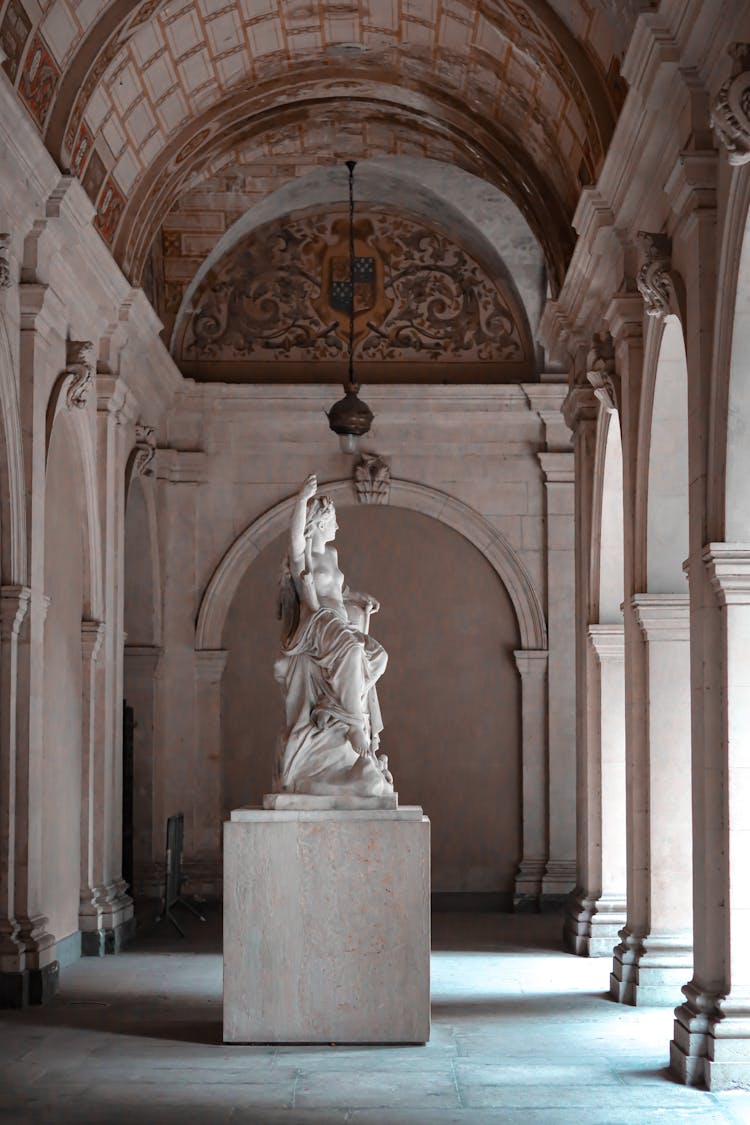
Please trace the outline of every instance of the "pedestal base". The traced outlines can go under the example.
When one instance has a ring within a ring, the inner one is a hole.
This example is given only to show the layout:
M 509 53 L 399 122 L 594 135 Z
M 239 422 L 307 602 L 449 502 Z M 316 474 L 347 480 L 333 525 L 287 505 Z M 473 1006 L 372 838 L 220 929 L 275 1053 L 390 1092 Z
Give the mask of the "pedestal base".
M 674 1005 L 680 998 L 683 983 L 692 975 L 692 947 L 689 941 L 689 935 L 652 935 L 642 938 L 630 933 L 626 928 L 620 931 L 621 943 L 613 950 L 613 969 L 610 975 L 610 995 L 618 1002 L 631 1005 Z
M 224 829 L 224 1042 L 251 1043 L 425 1043 L 430 1037 L 430 935 L 429 822 L 418 807 L 405 807 L 399 810 L 299 811 L 236 809 Z
M 56 960 L 39 969 L 29 969 L 17 972 L 0 972 L 0 1009 L 13 1008 L 24 1008 L 29 1006 L 47 1004 L 57 993 L 59 985 L 59 964 Z

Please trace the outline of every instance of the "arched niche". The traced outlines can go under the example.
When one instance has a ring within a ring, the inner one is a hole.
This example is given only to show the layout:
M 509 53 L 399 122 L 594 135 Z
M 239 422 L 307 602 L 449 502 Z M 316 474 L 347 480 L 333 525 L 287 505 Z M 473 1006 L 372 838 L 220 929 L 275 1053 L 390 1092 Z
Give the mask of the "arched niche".
M 499 576 L 510 596 L 518 622 L 522 649 L 547 650 L 547 630 L 541 602 L 523 562 L 507 540 L 476 512 L 461 502 L 435 489 L 407 481 L 391 480 L 389 504 L 393 506 L 405 508 L 431 516 L 459 532 L 481 551 Z M 288 526 L 294 500 L 291 496 L 260 517 L 235 540 L 212 575 L 201 601 L 197 617 L 195 648 L 199 651 L 221 650 L 224 624 L 237 587 L 253 558 Z M 356 500 L 351 480 L 326 483 L 321 490 L 332 498 L 337 507 L 355 504 Z
M 45 544 L 44 590 L 49 601 L 44 627 L 43 755 L 42 846 L 42 900 L 49 919 L 49 930 L 61 941 L 78 930 L 81 881 L 81 802 L 83 721 L 82 621 L 88 584 L 87 519 L 81 450 L 69 412 L 59 413 L 50 436 L 45 487 Z
M 512 601 L 486 557 L 461 535 L 434 518 L 403 508 L 375 505 L 339 506 L 337 544 L 342 567 L 352 588 L 372 592 L 383 606 L 372 622 L 372 632 L 389 652 L 389 665 L 378 689 L 385 725 L 381 748 L 389 756 L 401 803 L 423 805 L 432 822 L 434 892 L 512 895 L 521 846 L 521 686 L 514 658 L 520 636 Z M 283 722 L 282 697 L 273 677 L 273 665 L 278 655 L 279 625 L 275 612 L 279 570 L 288 545 L 285 528 L 253 558 L 236 588 L 221 639 L 227 655 L 222 694 L 222 730 L 223 816 L 238 805 L 257 804 L 270 787 L 277 737 Z
M 648 437 L 647 517 L 646 528 L 646 580 L 648 593 L 661 594 L 685 590 L 683 564 L 689 552 L 688 497 L 689 476 L 688 459 L 688 408 L 687 399 L 688 379 L 687 362 L 681 323 L 676 315 L 670 314 L 664 319 L 651 393 L 650 427 Z

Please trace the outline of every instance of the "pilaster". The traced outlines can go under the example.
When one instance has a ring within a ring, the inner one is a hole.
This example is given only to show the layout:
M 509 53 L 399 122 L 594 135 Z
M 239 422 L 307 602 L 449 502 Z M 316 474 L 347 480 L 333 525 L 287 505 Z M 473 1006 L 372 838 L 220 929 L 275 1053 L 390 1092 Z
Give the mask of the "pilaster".
M 522 857 L 516 877 L 514 893 L 514 910 L 519 911 L 537 911 L 540 907 L 542 884 L 547 862 L 547 726 L 546 719 L 548 652 L 544 650 L 517 650 L 514 655 L 521 678 L 522 716 L 522 822 L 523 828 Z
M 192 888 L 200 893 L 218 894 L 220 889 L 220 872 L 214 858 L 219 851 L 221 827 L 223 819 L 222 798 L 221 708 L 222 682 L 228 654 L 226 650 L 195 650 L 195 682 L 198 734 L 193 772 L 195 780 L 193 796 L 194 849 L 188 867 L 188 874 L 193 876 L 200 871 L 204 884 Z
M 695 809 L 704 819 L 700 851 L 696 850 L 695 965 L 692 980 L 682 989 L 686 1001 L 675 1010 L 674 1038 L 671 1045 L 671 1068 L 683 1081 L 716 1089 L 750 1085 L 750 904 L 747 893 L 747 813 L 750 788 L 750 745 L 748 741 L 748 685 L 750 681 L 750 543 L 709 543 L 703 552 L 703 565 L 714 599 L 714 609 L 706 605 L 704 612 L 714 617 L 716 628 L 707 634 L 715 639 L 714 652 L 705 654 L 717 671 L 714 689 L 724 718 L 700 783 L 705 790 Z

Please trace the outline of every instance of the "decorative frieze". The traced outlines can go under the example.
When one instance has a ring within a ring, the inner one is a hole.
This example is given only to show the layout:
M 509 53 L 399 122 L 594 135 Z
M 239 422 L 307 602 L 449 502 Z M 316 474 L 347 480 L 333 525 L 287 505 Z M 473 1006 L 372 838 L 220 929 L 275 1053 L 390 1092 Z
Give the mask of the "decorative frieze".
M 711 124 L 717 136 L 727 150 L 729 163 L 733 165 L 741 165 L 750 161 L 750 43 L 736 43 L 729 49 L 734 61 L 731 77 L 722 85 L 716 97 L 711 114 Z
M 390 466 L 380 455 L 363 453 L 359 462 L 354 469 L 354 483 L 358 502 L 365 504 L 387 504 L 390 496 Z
M 672 247 L 671 240 L 666 234 L 643 231 L 637 233 L 637 241 L 641 256 L 641 263 L 636 280 L 637 287 L 644 301 L 646 312 L 649 316 L 662 317 L 670 312 L 670 299 L 673 286 L 671 275 L 671 261 Z
M 86 406 L 91 388 L 93 384 L 95 371 L 94 346 L 91 341 L 82 341 L 68 340 L 67 344 L 66 365 L 66 374 L 73 376 L 68 386 L 66 398 L 68 406 L 72 408 L 82 409 Z

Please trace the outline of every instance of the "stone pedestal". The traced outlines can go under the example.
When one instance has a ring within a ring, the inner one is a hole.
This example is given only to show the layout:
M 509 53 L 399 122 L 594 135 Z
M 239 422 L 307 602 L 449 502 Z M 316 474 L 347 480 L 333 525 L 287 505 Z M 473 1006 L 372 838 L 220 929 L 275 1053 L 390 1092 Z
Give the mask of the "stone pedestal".
M 226 1043 L 425 1043 L 430 1037 L 430 826 L 420 807 L 406 807 L 395 810 L 292 810 L 237 809 L 224 827 L 224 985 L 223 1038 Z

